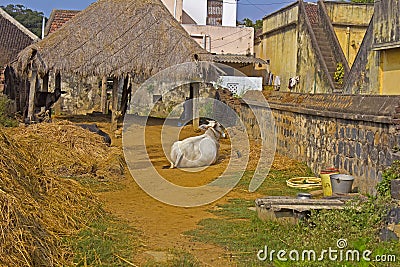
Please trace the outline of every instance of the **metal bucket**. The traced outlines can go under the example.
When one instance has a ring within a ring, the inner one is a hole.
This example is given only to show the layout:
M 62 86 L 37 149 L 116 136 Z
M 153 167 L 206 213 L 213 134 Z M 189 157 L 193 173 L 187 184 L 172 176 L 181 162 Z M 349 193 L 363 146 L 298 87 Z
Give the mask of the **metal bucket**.
M 297 199 L 311 199 L 312 197 L 313 196 L 309 193 L 298 193 L 297 195 Z
M 331 174 L 330 177 L 332 188 L 332 192 L 335 193 L 350 193 L 352 188 L 353 180 L 354 182 L 354 177 L 350 175 L 342 174 Z

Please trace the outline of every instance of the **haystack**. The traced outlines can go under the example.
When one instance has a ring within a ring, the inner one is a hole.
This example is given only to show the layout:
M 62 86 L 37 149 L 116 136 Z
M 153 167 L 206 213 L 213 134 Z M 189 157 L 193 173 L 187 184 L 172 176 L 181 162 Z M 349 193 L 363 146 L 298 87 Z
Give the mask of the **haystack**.
M 71 265 L 72 257 L 72 251 L 62 243 L 62 238 L 74 234 L 103 213 L 95 196 L 73 179 L 83 175 L 90 175 L 93 180 L 99 178 L 98 172 L 110 179 L 121 175 L 121 157 L 120 153 L 105 145 L 100 137 L 95 134 L 66 122 L 35 125 L 24 128 L 12 129 L 0 128 L 0 266 L 62 266 Z

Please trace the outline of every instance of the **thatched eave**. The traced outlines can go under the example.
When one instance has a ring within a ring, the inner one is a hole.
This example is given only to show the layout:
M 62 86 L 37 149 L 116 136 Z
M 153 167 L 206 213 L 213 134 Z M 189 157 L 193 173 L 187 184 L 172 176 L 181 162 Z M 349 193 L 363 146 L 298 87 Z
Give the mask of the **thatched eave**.
M 193 55 L 198 54 L 199 60 L 212 61 L 211 55 L 199 46 L 173 17 L 160 0 L 100 0 L 79 13 L 60 29 L 47 37 L 43 40 L 28 47 L 19 54 L 15 67 L 19 73 L 24 73 L 33 62 L 39 73 L 56 72 L 73 74 L 81 76 L 113 76 L 120 77 L 129 74 L 139 75 L 141 80 L 145 80 L 161 70 L 174 65 L 195 60 Z

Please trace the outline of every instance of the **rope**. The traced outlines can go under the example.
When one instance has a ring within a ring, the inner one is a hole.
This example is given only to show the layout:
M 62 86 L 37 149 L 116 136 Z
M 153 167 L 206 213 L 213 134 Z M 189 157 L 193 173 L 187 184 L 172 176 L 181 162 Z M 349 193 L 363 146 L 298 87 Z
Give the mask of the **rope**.
M 313 189 L 322 187 L 321 178 L 313 177 L 297 177 L 293 178 L 291 178 L 285 182 L 288 184 L 286 185 L 292 188 L 303 189 Z

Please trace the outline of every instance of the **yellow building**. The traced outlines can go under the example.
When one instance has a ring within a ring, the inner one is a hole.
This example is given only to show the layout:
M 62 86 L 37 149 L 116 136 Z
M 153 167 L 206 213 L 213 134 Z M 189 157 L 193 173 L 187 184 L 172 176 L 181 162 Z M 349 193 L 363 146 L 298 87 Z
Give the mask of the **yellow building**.
M 361 94 L 400 95 L 400 90 L 399 86 L 400 80 L 400 23 L 398 19 L 400 8 L 397 1 L 393 0 L 388 0 L 384 2 L 380 1 L 376 1 L 374 7 L 374 14 L 358 54 L 356 58 L 347 81 L 344 88 L 346 93 Z
M 316 3 L 306 3 L 300 0 L 263 18 L 263 31 L 256 43 L 254 48 L 256 56 L 270 62 L 270 69 L 273 77 L 278 76 L 281 83 L 281 90 L 311 93 L 323 93 L 342 92 L 344 83 L 360 47 L 373 12 L 373 5 L 342 2 L 320 1 Z M 299 84 L 294 88 L 288 89 L 288 79 L 295 76 L 300 76 Z M 342 77 L 337 77 L 339 73 L 337 71 L 338 64 L 343 65 Z
M 354 3 L 341 1 L 342 2 L 336 2 L 326 1 L 324 3 L 328 15 L 331 20 L 334 30 L 350 67 L 351 67 L 358 52 L 373 14 L 374 10 L 373 4 Z

